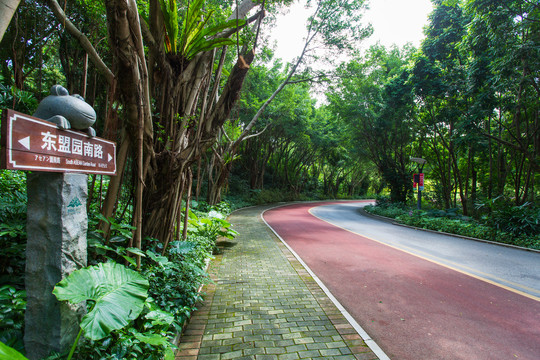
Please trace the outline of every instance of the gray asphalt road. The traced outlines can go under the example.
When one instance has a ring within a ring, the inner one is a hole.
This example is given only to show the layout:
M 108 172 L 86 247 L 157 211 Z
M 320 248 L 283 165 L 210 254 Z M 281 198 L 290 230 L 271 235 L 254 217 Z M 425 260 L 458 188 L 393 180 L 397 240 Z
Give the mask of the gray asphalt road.
M 350 203 L 324 206 L 312 209 L 311 213 L 321 219 L 345 229 L 409 253 L 489 282 L 540 301 L 540 253 L 533 252 L 439 234 L 412 229 L 387 223 L 361 215 L 358 210 L 366 203 Z

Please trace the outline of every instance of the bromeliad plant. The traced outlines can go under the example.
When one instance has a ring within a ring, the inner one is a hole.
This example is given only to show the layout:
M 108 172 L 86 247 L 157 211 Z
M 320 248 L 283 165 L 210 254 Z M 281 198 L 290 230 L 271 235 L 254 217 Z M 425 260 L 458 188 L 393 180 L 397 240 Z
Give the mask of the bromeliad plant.
M 245 25 L 245 20 L 230 20 L 218 25 L 209 25 L 214 11 L 210 11 L 207 13 L 203 12 L 204 0 L 195 0 L 190 4 L 182 21 L 181 28 L 178 19 L 178 8 L 176 0 L 159 0 L 164 20 L 166 32 L 165 41 L 165 48 L 168 53 L 177 54 L 187 60 L 191 60 L 196 54 L 214 49 L 226 45 L 234 45 L 235 41 L 229 38 L 216 37 L 222 31 L 229 28 L 233 28 Z

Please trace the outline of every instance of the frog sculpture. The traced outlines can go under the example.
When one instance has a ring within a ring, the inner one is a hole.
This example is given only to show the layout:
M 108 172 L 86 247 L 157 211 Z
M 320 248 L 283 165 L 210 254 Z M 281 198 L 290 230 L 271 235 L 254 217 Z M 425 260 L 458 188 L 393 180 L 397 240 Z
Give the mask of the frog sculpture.
M 42 100 L 33 116 L 57 124 L 60 129 L 74 129 L 81 130 L 87 133 L 89 137 L 96 137 L 96 132 L 91 126 L 96 122 L 96 111 L 79 95 L 70 95 L 67 89 L 59 85 L 51 86 L 50 95 Z

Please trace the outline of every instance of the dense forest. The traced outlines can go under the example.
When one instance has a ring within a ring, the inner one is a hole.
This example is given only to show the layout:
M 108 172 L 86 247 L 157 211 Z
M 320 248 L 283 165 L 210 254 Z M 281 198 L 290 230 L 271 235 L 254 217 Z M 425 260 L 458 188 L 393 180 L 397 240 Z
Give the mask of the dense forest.
M 170 248 L 183 256 L 177 241 L 201 236 L 207 230 L 197 218 L 196 208 L 224 209 L 223 199 L 238 206 L 255 203 L 312 199 L 380 197 L 380 203 L 405 204 L 414 202 L 413 175 L 421 170 L 411 157 L 426 159 L 424 203 L 427 208 L 494 225 L 514 224 L 510 232 L 537 236 L 540 224 L 540 4 L 533 0 L 435 0 L 421 47 L 361 46 L 373 29 L 361 21 L 367 0 L 306 0 L 313 13 L 306 23 L 305 44 L 290 64 L 274 57 L 274 45 L 268 40 L 277 14 L 291 4 L 293 0 L 109 0 L 24 0 L 0 2 L 2 6 L 19 3 L 0 41 L 0 109 L 14 109 L 31 115 L 52 86 L 59 83 L 72 94 L 80 94 L 97 111 L 96 134 L 117 143 L 117 177 L 90 175 L 88 208 L 93 230 L 107 250 L 120 236 L 126 240 L 115 256 L 122 258 L 130 247 L 138 269 L 144 252 L 152 249 L 164 256 Z M 24 240 L 24 173 L 2 171 L 0 178 L 2 224 L 0 235 L 4 240 L 1 268 L 3 275 L 16 268 Z M 233 233 L 219 230 L 227 222 L 214 220 L 212 236 Z M 336 54 L 346 55 L 346 62 L 337 63 Z M 524 245 L 540 247 L 539 238 Z M 97 252 L 94 261 L 104 254 Z

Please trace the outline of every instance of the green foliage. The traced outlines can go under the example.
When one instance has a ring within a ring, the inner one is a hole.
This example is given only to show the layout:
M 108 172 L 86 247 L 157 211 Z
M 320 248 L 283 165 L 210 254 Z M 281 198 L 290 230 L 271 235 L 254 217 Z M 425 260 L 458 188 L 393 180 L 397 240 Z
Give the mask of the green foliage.
M 195 309 L 195 304 L 202 299 L 198 291 L 200 286 L 208 281 L 207 274 L 202 267 L 189 260 L 185 256 L 184 261 L 170 261 L 165 263 L 145 266 L 142 272 L 150 281 L 150 292 L 155 305 L 174 316 L 175 321 L 174 324 L 178 331 L 181 327 Z
M 136 359 L 144 357 L 146 359 L 174 359 L 173 345 L 168 340 L 173 335 L 169 332 L 169 328 L 175 317 L 157 306 L 152 298 L 148 298 L 149 283 L 144 276 L 119 264 L 110 262 L 103 263 L 76 271 L 57 284 L 52 293 L 60 300 L 66 300 L 75 304 L 85 301 L 90 302 L 89 311 L 82 319 L 80 326 L 86 337 L 91 340 L 79 349 L 77 358 L 86 359 L 94 358 L 105 359 Z M 71 359 L 79 338 L 78 336 L 67 359 Z M 161 260 L 157 255 L 153 254 L 155 260 L 160 260 L 160 265 L 169 263 Z
M 231 228 L 231 224 L 224 219 L 224 215 L 215 210 L 211 210 L 207 215 L 207 217 L 198 217 L 195 212 L 191 211 L 189 213 L 189 217 L 188 221 L 191 228 L 188 230 L 192 234 L 216 240 L 218 236 L 226 237 L 230 239 L 234 238 L 238 233 Z
M 346 138 L 351 145 L 349 152 L 351 159 L 368 158 L 376 168 L 379 174 L 390 189 L 393 202 L 405 202 L 411 190 L 410 171 L 407 160 L 412 154 L 413 129 L 412 124 L 414 105 L 411 86 L 408 82 L 408 62 L 414 49 L 407 47 L 400 49 L 396 47 L 387 49 L 379 44 L 371 47 L 364 57 L 359 56 L 339 67 L 337 71 L 339 78 L 337 82 L 331 86 L 327 95 L 330 111 L 342 120 Z
M 230 203 L 231 211 L 234 210 L 250 206 L 253 204 L 248 196 L 245 195 L 246 193 L 249 194 L 249 190 L 247 190 L 239 193 L 235 191 L 235 192 L 230 191 L 226 196 L 224 196 L 225 200 L 229 205 Z M 234 184 L 228 183 L 230 184 L 230 186 Z
M 0 320 L 2 320 L 0 324 L 0 329 L 6 327 L 13 328 L 20 331 L 23 327 L 24 311 L 26 307 L 26 292 L 23 290 L 19 290 L 9 285 L 3 285 L 0 289 Z
M 77 359 L 162 359 L 164 354 L 173 359 L 173 347 L 170 341 L 196 307 L 196 303 L 202 299 L 199 290 L 201 286 L 209 281 L 208 275 L 205 271 L 206 260 L 211 257 L 218 236 L 231 236 L 235 234 L 222 212 L 229 213 L 230 205 L 223 203 L 211 208 L 205 203 L 193 202 L 190 216 L 187 241 L 172 241 L 163 255 L 162 243 L 155 239 L 145 238 L 146 250 L 125 247 L 131 236 L 131 228 L 128 224 L 118 223 L 112 219 L 100 219 L 109 223 L 114 234 L 107 245 L 102 233 L 98 231 L 92 231 L 89 240 L 91 254 L 97 255 L 96 259 L 108 259 L 114 261 L 125 261 L 131 268 L 136 269 L 135 255 L 141 255 L 141 275 L 148 280 L 149 285 L 148 292 L 149 296 L 141 314 L 126 327 L 112 332 L 100 341 L 85 341 L 78 349 Z
M 26 207 L 27 203 L 26 190 L 26 174 L 23 172 L 7 170 L 0 170 L 0 285 L 7 283 L 23 286 L 24 282 L 25 257 L 26 241 Z
M 132 238 L 134 229 L 136 228 L 131 225 L 120 222 L 121 223 L 117 222 L 113 217 L 105 218 L 101 213 L 97 213 L 89 222 L 89 229 L 91 229 L 88 234 L 89 242 L 91 246 L 97 243 L 103 244 L 110 243 L 123 243 L 127 241 Z M 108 240 L 103 237 L 104 233 L 102 230 L 97 229 L 98 220 L 102 221 L 108 224 L 110 228 L 110 235 Z
M 537 228 L 540 217 L 538 208 L 527 207 L 523 206 L 518 207 L 506 206 L 503 210 L 499 209 L 492 212 L 493 219 L 486 215 L 481 223 L 469 217 L 462 216 L 457 209 L 423 211 L 419 210 L 413 210 L 403 204 L 394 204 L 383 200 L 375 206 L 367 206 L 363 208 L 370 213 L 395 219 L 399 222 L 411 226 L 481 239 L 504 243 L 536 249 L 540 249 L 540 233 Z
M 211 25 L 214 9 L 207 12 L 203 11 L 204 4 L 204 0 L 195 0 L 189 4 L 183 17 L 181 29 L 179 28 L 178 15 L 178 8 L 176 0 L 160 0 L 160 5 L 164 18 L 166 30 L 165 44 L 168 52 L 175 54 L 177 53 L 185 59 L 190 61 L 197 53 L 208 51 L 215 48 L 227 45 L 235 45 L 234 39 L 226 38 L 222 38 L 216 37 L 220 32 L 226 29 L 244 25 L 246 20 L 232 20 L 216 25 Z
M 26 305 L 26 294 L 24 290 L 19 290 L 24 287 L 26 236 L 26 173 L 17 171 L 0 170 L 0 341 L 19 351 L 23 351 L 24 312 Z
M 289 192 L 277 189 L 265 189 L 261 190 L 256 190 L 252 191 L 252 198 L 254 203 L 259 205 L 263 204 L 267 204 L 288 201 L 293 201 L 298 199 L 295 195 Z
M 98 340 L 108 335 L 111 331 L 125 327 L 130 321 L 136 318 L 141 313 L 148 289 L 148 281 L 139 274 L 118 264 L 110 262 L 100 264 L 75 271 L 56 285 L 53 292 L 59 301 L 66 301 L 75 304 L 85 301 L 91 302 L 91 310 L 82 318 L 80 326 L 87 338 L 94 340 Z
M 317 11 L 312 18 L 311 30 L 316 31 L 320 33 L 326 47 L 332 47 L 338 50 L 353 50 L 358 45 L 360 41 L 371 35 L 373 29 L 370 25 L 365 26 L 362 20 L 363 11 L 366 7 L 367 1 L 361 0 L 348 0 L 316 1 L 308 0 L 306 4 L 316 3 Z
M 223 216 L 226 214 L 230 214 L 233 206 L 228 202 L 223 201 L 215 205 L 209 205 L 208 203 L 204 202 L 200 202 L 192 201 L 192 206 L 190 207 L 194 210 L 196 210 L 199 212 L 206 213 L 210 213 L 211 211 L 215 211 L 219 213 Z
M 492 200 L 489 200 L 484 203 L 477 204 L 477 209 L 488 211 L 482 218 L 483 222 L 487 225 L 500 231 L 510 233 L 516 236 L 523 235 L 533 235 L 540 234 L 540 208 L 530 203 L 525 203 L 519 206 L 511 205 L 510 200 L 499 197 Z
M 397 206 L 377 206 L 369 205 L 364 208 L 364 209 L 370 213 L 381 216 L 395 219 L 399 216 L 404 214 L 407 213 L 407 209 L 406 211 L 403 207 Z
M 0 341 L 0 359 L 5 360 L 29 360 L 19 352 Z
M 178 34 L 179 30 L 178 21 L 178 12 L 176 0 L 161 0 L 159 1 L 163 16 L 166 30 L 165 42 L 166 48 L 168 52 L 176 53 L 177 49 Z
M 18 89 L 14 86 L 9 86 L 5 84 L 4 79 L 0 74 L 0 109 L 11 109 L 25 113 L 33 113 L 36 108 L 38 104 L 37 100 L 34 95 L 30 92 Z
M 175 334 L 169 330 L 170 325 L 174 320 L 173 316 L 156 307 L 150 296 L 145 303 L 144 308 L 140 316 L 128 327 L 111 332 L 108 336 L 99 341 L 87 341 L 80 346 L 77 352 L 76 359 L 86 360 L 91 359 L 126 359 L 133 360 L 142 358 L 152 360 L 170 360 L 174 359 L 174 347 L 169 341 Z
M 0 342 L 1 342 L 22 352 L 24 347 L 23 343 L 24 323 L 24 314 L 26 307 L 26 292 L 23 290 L 19 290 L 12 286 L 8 285 L 4 285 L 0 287 Z
M 424 213 L 410 215 L 406 214 L 395 218 L 400 222 L 409 225 L 422 228 L 471 237 L 489 240 L 498 241 L 494 231 L 490 228 L 479 224 L 475 222 L 468 222 L 457 219 L 453 219 L 444 217 L 431 217 Z

